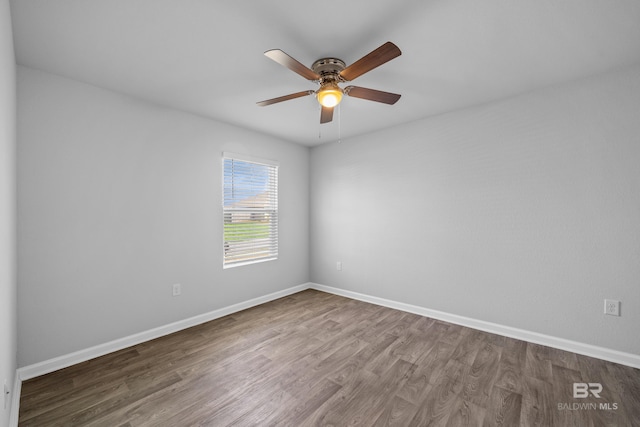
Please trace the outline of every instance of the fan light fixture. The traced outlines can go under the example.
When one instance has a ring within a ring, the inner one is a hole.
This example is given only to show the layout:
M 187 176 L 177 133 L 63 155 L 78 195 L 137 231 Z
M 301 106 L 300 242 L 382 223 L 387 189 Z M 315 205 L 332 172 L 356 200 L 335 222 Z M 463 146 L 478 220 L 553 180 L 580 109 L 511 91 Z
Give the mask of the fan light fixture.
M 343 93 L 339 86 L 334 82 L 330 82 L 325 84 L 321 87 L 317 93 L 317 99 L 320 104 L 324 107 L 330 108 L 334 107 L 340 103 L 343 95 Z

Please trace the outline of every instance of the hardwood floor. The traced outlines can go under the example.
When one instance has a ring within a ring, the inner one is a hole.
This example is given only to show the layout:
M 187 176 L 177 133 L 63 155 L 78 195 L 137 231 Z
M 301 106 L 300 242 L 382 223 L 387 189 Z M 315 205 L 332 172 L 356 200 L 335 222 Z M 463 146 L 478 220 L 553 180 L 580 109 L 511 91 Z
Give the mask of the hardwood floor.
M 339 426 L 353 425 L 372 426 L 631 426 L 640 424 L 640 370 L 472 329 L 313 290 L 308 290 L 24 382 L 22 389 L 19 425 L 24 426 L 224 426 L 228 425 Z M 602 384 L 601 397 L 573 398 L 573 382 Z

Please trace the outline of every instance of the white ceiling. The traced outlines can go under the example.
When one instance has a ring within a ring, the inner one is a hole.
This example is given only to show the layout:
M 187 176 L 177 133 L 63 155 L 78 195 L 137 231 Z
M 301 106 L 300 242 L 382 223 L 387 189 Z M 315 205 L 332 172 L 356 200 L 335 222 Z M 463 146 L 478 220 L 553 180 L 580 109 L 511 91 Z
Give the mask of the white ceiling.
M 17 63 L 272 135 L 309 146 L 352 136 L 437 114 L 506 97 L 640 62 L 640 0 L 326 0 L 319 2 L 296 0 L 11 0 Z M 355 85 L 403 94 L 395 106 L 346 97 L 331 123 L 319 126 L 319 107 L 313 95 L 265 107 L 255 106 L 257 101 L 310 89 L 317 86 L 262 55 L 264 51 L 278 47 L 308 66 L 321 57 L 337 57 L 350 64 L 387 41 L 393 41 L 404 54 L 354 81 Z

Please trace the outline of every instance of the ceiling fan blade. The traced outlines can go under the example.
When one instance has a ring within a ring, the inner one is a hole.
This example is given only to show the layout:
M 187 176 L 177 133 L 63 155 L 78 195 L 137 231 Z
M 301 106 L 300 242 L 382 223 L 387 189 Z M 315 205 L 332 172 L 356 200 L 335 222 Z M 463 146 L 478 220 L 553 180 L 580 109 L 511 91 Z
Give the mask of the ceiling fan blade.
M 316 93 L 312 90 L 303 91 L 271 99 L 262 101 L 255 103 L 259 106 L 266 106 L 277 103 L 301 97 L 310 95 Z
M 399 100 L 401 96 L 400 94 L 391 93 L 377 90 L 354 86 L 349 86 L 344 89 L 345 93 L 350 96 L 367 100 L 379 102 L 391 105 L 395 104 Z
M 401 51 L 396 45 L 391 42 L 387 42 L 363 57 L 340 72 L 340 76 L 347 81 L 353 80 L 363 74 L 401 55 Z
M 283 51 L 279 49 L 275 49 L 264 52 L 264 55 L 268 57 L 274 61 L 295 72 L 305 78 L 312 81 L 319 80 L 320 76 L 312 70 L 301 63 L 287 54 Z
M 333 115 L 334 107 L 326 107 L 322 106 L 321 112 L 320 123 L 322 124 L 327 123 L 332 121 Z

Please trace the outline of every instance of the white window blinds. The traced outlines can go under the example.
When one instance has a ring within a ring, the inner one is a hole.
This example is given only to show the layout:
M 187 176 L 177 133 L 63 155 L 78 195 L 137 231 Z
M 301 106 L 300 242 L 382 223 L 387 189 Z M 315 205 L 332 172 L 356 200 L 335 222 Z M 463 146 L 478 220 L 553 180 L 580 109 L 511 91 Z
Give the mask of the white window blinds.
M 271 161 L 247 157 L 230 153 L 223 153 L 223 191 L 224 267 L 228 267 L 269 260 L 277 259 L 278 253 L 278 199 L 277 195 L 278 179 L 278 164 Z

